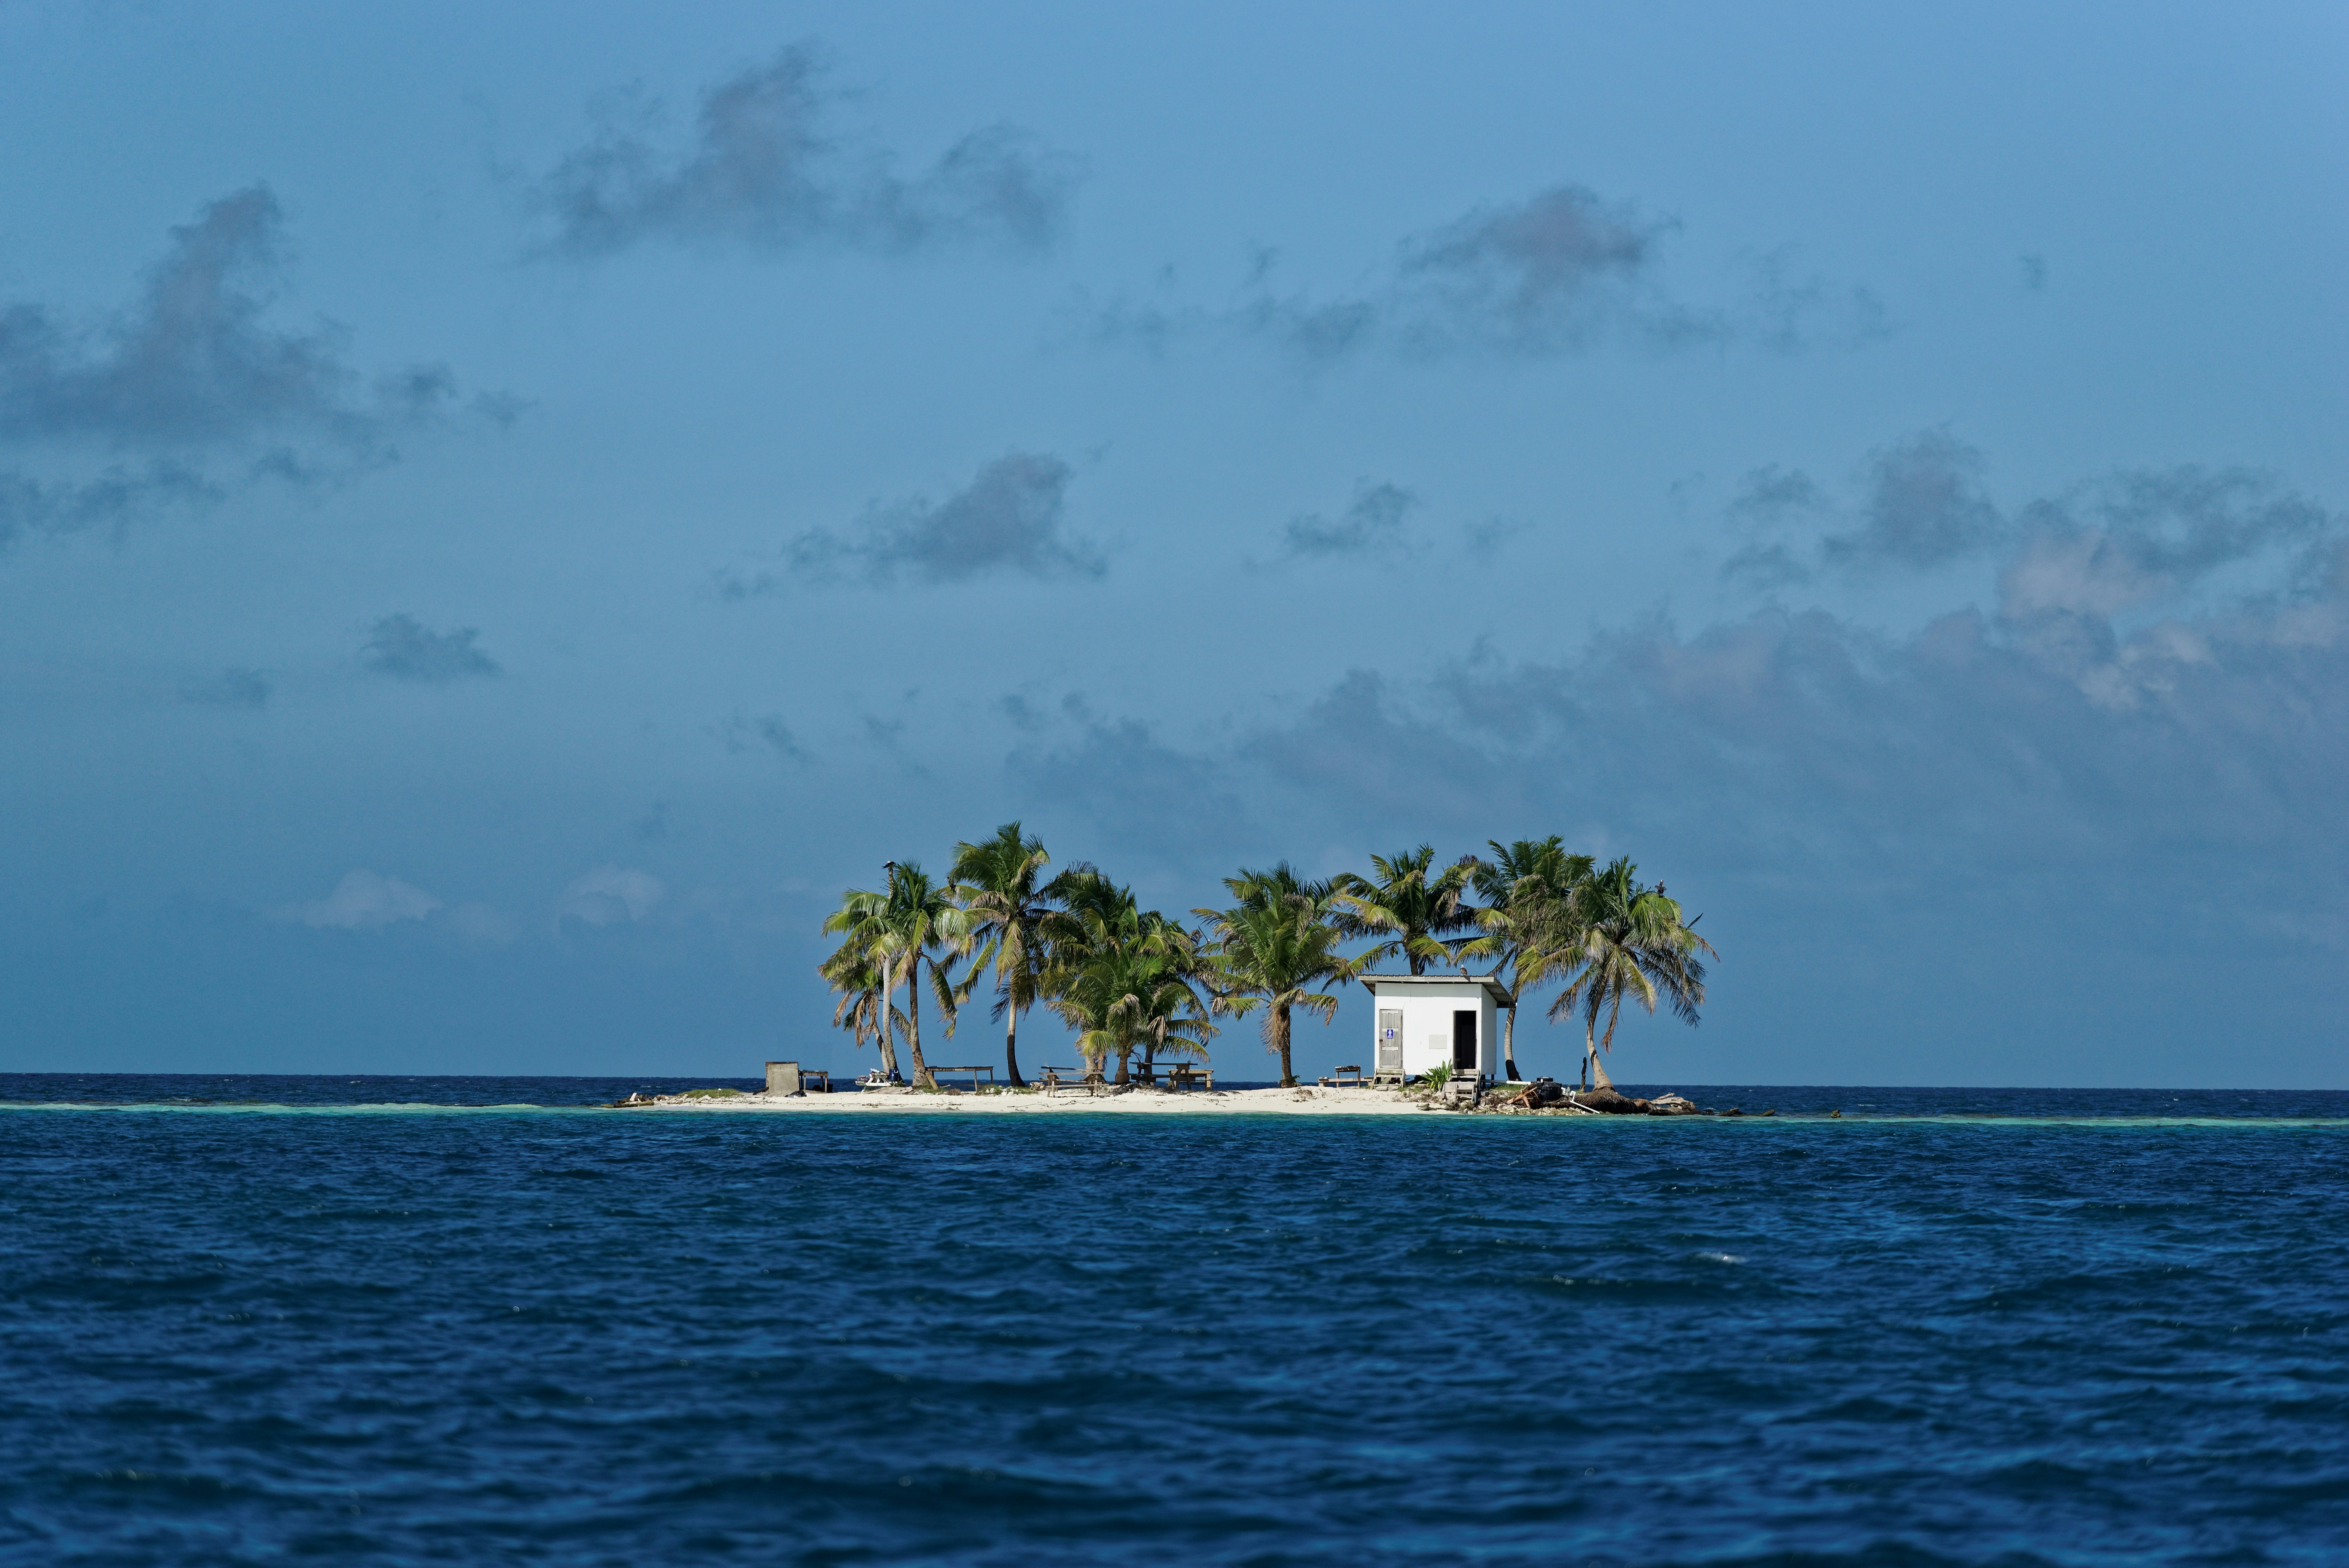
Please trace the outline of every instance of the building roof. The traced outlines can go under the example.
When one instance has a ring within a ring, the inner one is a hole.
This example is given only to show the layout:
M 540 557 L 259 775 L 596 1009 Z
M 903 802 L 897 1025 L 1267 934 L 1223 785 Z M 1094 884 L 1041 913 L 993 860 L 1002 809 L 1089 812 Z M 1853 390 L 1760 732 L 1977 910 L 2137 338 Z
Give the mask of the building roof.
M 1497 1006 L 1505 1007 L 1514 1005 L 1515 999 L 1496 974 L 1469 975 L 1454 972 L 1447 974 L 1430 974 L 1423 975 L 1367 974 L 1361 976 L 1363 984 L 1375 992 L 1381 986 L 1398 987 L 1478 985 L 1490 994 Z

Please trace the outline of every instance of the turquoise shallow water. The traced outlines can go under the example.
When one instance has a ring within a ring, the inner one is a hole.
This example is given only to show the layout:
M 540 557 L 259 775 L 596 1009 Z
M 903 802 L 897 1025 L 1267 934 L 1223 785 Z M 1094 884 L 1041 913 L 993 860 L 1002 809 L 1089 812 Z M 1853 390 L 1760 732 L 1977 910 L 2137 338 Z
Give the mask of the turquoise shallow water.
M 1703 1091 L 1776 1119 L 665 1117 L 565 1109 L 633 1087 L 567 1080 L 168 1080 L 0 1078 L 0 1561 L 11 1563 L 2341 1563 L 2349 1554 L 2349 1096 L 2038 1095 L 1871 1089 Z M 364 1098 L 465 1110 L 336 1109 Z

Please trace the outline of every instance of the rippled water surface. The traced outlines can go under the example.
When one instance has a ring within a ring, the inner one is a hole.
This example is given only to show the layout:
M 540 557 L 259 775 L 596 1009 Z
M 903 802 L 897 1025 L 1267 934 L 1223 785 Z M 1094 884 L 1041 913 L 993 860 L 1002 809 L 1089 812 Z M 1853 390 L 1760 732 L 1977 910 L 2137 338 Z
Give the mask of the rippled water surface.
M 0 1560 L 11 1563 L 2344 1563 L 2349 1548 L 2349 1097 L 1847 1090 L 1683 1090 L 1775 1119 L 682 1116 L 579 1109 L 644 1084 L 595 1080 L 118 1079 L 0 1078 Z M 470 1109 L 357 1109 L 358 1099 Z

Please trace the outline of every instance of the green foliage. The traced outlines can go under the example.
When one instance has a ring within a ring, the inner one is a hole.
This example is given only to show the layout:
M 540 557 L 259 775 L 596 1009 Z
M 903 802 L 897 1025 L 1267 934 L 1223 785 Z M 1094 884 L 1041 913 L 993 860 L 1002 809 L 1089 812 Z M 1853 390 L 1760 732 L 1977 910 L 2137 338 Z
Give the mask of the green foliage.
M 974 945 L 971 916 L 954 900 L 948 888 L 933 882 L 916 862 L 889 862 L 886 892 L 850 891 L 823 928 L 843 939 L 824 967 L 836 990 L 860 977 L 860 967 L 869 965 L 878 980 L 877 1024 L 885 1066 L 895 1071 L 892 1038 L 895 1026 L 902 1021 L 917 1084 L 935 1088 L 923 1057 L 919 1037 L 921 989 L 926 976 L 948 1035 L 953 1034 L 959 994 L 953 980 L 950 966 Z M 890 1000 L 901 985 L 906 991 L 906 1009 L 898 1014 Z
M 1341 989 L 1381 959 L 1400 954 L 1417 975 L 1433 965 L 1487 960 L 1515 994 L 1557 983 L 1551 1019 L 1584 1016 L 1587 1056 L 1599 1073 L 1626 998 L 1652 1013 L 1661 1002 L 1692 1025 L 1705 998 L 1703 956 L 1718 956 L 1661 887 L 1642 886 L 1629 858 L 1597 869 L 1591 857 L 1567 852 L 1562 838 L 1488 842 L 1491 860 L 1467 857 L 1438 871 L 1432 845 L 1371 861 L 1373 874 L 1311 880 L 1285 861 L 1224 879 L 1233 906 L 1195 911 L 1206 926 L 1194 931 L 1139 905 L 1130 888 L 1080 862 L 1044 881 L 1050 860 L 1040 840 L 1013 821 L 983 841 L 957 843 L 949 881 L 935 884 L 916 864 L 890 862 L 885 890 L 848 892 L 823 927 L 841 941 L 819 970 L 839 998 L 833 1021 L 862 1044 L 874 1040 L 894 1074 L 895 1038 L 905 1039 L 918 1085 L 936 1087 L 920 1051 L 920 1001 L 926 987 L 948 1033 L 983 976 L 995 982 L 994 1016 L 1006 1021 L 1007 1090 L 1020 1088 L 1015 1037 L 1020 1014 L 1042 1002 L 1077 1034 L 1079 1049 L 1101 1070 L 1113 1056 L 1123 1083 L 1133 1055 L 1205 1057 L 1216 1016 L 1241 1016 L 1262 1009 L 1264 1040 L 1290 1084 L 1294 1012 L 1332 1019 Z M 1438 1090 L 1454 1076 L 1445 1064 L 1415 1082 Z
M 958 843 L 948 885 L 969 916 L 971 935 L 978 944 L 965 982 L 965 997 L 981 972 L 992 965 L 999 993 L 991 1016 L 1006 1020 L 1006 1066 L 1010 1085 L 1021 1085 L 1015 1045 L 1019 1017 L 1039 1000 L 1047 944 L 1042 923 L 1059 897 L 1057 883 L 1040 885 L 1040 878 L 1050 859 L 1039 837 L 1023 834 L 1019 821 L 1003 824 L 988 841 Z
M 1388 857 L 1371 857 L 1375 879 L 1345 872 L 1332 882 L 1330 903 L 1342 935 L 1379 939 L 1361 958 L 1365 964 L 1400 954 L 1414 975 L 1423 975 L 1430 963 L 1454 964 L 1461 934 L 1475 927 L 1475 911 L 1465 900 L 1470 876 L 1479 862 L 1470 856 L 1439 872 L 1433 870 L 1433 846 L 1423 844 L 1416 850 Z
M 1340 985 L 1356 979 L 1369 955 L 1350 959 L 1338 950 L 1345 934 L 1332 917 L 1332 885 L 1303 881 L 1284 861 L 1268 872 L 1243 872 L 1225 883 L 1240 903 L 1229 910 L 1195 910 L 1209 924 L 1209 985 L 1215 995 L 1215 1011 L 1239 1016 L 1263 1006 L 1267 1016 L 1262 1030 L 1268 1051 L 1279 1058 L 1281 1084 L 1295 1082 L 1292 1063 L 1292 1012 L 1299 1007 L 1328 1023 L 1338 1008 L 1339 997 L 1312 988 L 1331 981 Z
M 1056 879 L 1065 907 L 1049 913 L 1042 923 L 1050 946 L 1040 984 L 1053 1011 L 1078 1035 L 1079 1049 L 1098 1065 L 1115 1058 L 1118 1082 L 1128 1081 L 1131 1055 L 1142 1048 L 1153 1061 L 1161 1055 L 1205 1057 L 1206 1041 L 1216 1033 L 1200 990 L 1204 966 L 1196 936 L 1155 911 L 1141 911 L 1128 888 L 1116 885 L 1088 866 Z
M 1568 1019 L 1579 1009 L 1586 1024 L 1586 1051 L 1600 1087 L 1611 1087 L 1599 1055 L 1609 1049 L 1623 1002 L 1629 998 L 1652 1015 L 1661 1001 L 1689 1025 L 1698 1024 L 1707 971 L 1698 954 L 1718 955 L 1660 884 L 1651 889 L 1637 882 L 1635 863 L 1621 857 L 1582 881 L 1551 917 L 1556 927 L 1541 939 L 1537 977 L 1563 979 L 1566 986 L 1548 1010 L 1552 1020 Z M 1608 1020 L 1604 1037 L 1597 1036 L 1597 1022 L 1603 1011 Z

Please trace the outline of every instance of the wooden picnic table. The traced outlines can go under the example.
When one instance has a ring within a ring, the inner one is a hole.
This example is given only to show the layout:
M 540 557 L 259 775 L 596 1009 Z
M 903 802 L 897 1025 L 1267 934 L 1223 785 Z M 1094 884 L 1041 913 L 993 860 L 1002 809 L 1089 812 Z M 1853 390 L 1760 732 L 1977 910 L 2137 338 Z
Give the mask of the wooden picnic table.
M 1175 1061 L 1162 1063 L 1144 1063 L 1134 1069 L 1134 1080 L 1147 1086 L 1154 1087 L 1163 1074 L 1169 1086 L 1177 1088 L 1206 1087 L 1212 1089 L 1212 1065 Z
M 1320 1087 L 1366 1087 L 1367 1083 L 1360 1065 L 1349 1065 L 1337 1067 L 1331 1076 L 1319 1078 L 1317 1084 Z

